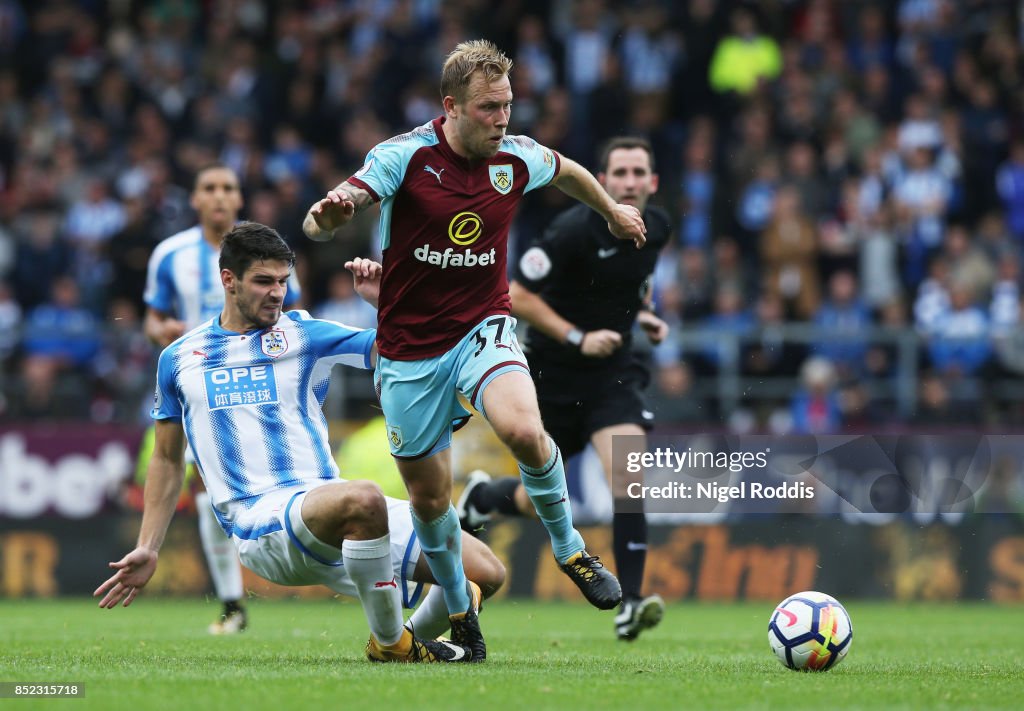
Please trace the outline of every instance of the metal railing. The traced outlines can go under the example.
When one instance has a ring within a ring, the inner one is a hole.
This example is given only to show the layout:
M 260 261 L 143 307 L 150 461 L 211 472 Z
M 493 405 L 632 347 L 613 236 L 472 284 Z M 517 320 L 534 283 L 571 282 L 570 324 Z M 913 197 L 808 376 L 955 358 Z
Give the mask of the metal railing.
M 682 358 L 689 360 L 711 351 L 716 354 L 717 365 L 713 376 L 697 378 L 694 385 L 695 395 L 717 400 L 721 412 L 730 413 L 744 400 L 770 399 L 775 400 L 788 399 L 800 386 L 799 377 L 763 377 L 744 373 L 743 354 L 748 347 L 762 343 L 766 328 L 755 327 L 746 332 L 736 333 L 698 327 L 675 329 L 674 336 Z M 911 328 L 874 327 L 852 335 L 845 332 L 830 333 L 810 324 L 784 324 L 770 327 L 771 338 L 777 342 L 807 346 L 809 355 L 813 354 L 812 346 L 827 340 L 834 344 L 853 343 L 890 348 L 895 355 L 893 370 L 888 377 L 867 379 L 860 382 L 872 398 L 892 401 L 900 417 L 910 417 L 916 409 L 919 375 L 919 356 L 924 340 Z M 791 363 L 789 368 L 793 373 L 799 370 L 800 363 Z

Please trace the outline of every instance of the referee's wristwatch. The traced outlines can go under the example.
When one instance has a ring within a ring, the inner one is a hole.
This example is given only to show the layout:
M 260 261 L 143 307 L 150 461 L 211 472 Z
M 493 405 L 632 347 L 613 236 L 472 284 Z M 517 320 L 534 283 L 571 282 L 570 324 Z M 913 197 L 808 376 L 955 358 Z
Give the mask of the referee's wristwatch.
M 565 339 L 567 344 L 572 346 L 577 349 L 581 349 L 583 341 L 585 336 L 585 332 L 578 328 L 574 327 L 567 332 Z

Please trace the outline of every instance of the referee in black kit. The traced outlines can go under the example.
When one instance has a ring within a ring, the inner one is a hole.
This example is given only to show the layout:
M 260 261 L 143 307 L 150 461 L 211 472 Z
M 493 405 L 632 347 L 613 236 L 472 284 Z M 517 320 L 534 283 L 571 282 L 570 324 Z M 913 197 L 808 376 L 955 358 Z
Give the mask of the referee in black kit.
M 642 392 L 650 380 L 648 369 L 631 351 L 631 332 L 636 321 L 654 345 L 667 337 L 668 326 L 650 310 L 651 279 L 660 249 L 668 243 L 672 225 L 666 212 L 647 203 L 659 186 L 650 142 L 636 137 L 611 138 L 603 150 L 599 180 L 614 200 L 639 208 L 647 228 L 647 244 L 639 250 L 614 238 L 601 216 L 582 204 L 560 213 L 537 244 L 528 249 L 518 263 L 510 289 L 514 314 L 532 325 L 525 345 L 544 423 L 566 460 L 593 443 L 617 501 L 626 497 L 626 471 L 611 477 L 613 435 L 646 436 L 654 416 L 645 407 Z M 647 525 L 643 513 L 629 513 L 617 504 L 613 519 L 613 547 L 624 600 L 615 621 L 617 637 L 633 641 L 641 631 L 659 623 L 664 613 L 664 603 L 658 595 L 643 597 L 641 591 L 647 547 Z M 517 476 L 492 480 L 485 472 L 473 472 L 457 507 L 464 527 L 474 531 L 494 513 L 536 517 Z

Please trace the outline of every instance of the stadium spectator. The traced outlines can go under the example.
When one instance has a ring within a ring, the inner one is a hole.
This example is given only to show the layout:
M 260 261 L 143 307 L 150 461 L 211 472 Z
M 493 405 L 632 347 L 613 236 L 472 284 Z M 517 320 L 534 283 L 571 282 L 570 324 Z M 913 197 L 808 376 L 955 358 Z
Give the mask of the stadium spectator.
M 942 249 L 942 258 L 950 267 L 950 280 L 961 285 L 973 294 L 981 296 L 989 293 L 996 278 L 996 267 L 983 249 L 975 244 L 970 234 L 964 225 L 957 223 L 950 223 L 947 227 L 946 235 Z
M 693 0 L 676 6 L 683 35 L 684 58 L 678 67 L 672 91 L 675 117 L 685 118 L 710 114 L 714 108 L 714 95 L 710 86 L 710 66 L 720 33 L 719 26 L 724 6 L 712 0 Z
M 741 6 L 733 10 L 730 19 L 731 33 L 718 43 L 711 61 L 710 70 L 710 85 L 716 92 L 723 93 L 749 94 L 759 87 L 761 83 L 776 78 L 782 69 L 782 58 L 777 44 L 771 37 L 759 32 L 756 16 L 750 8 Z
M 988 318 L 984 310 L 977 305 L 974 294 L 969 286 L 953 282 L 949 294 L 949 309 L 937 319 L 927 345 L 929 360 L 939 374 L 956 378 L 973 375 L 987 363 L 992 353 Z
M 724 285 L 717 288 L 714 299 L 714 310 L 703 322 L 704 329 L 715 337 L 704 345 L 700 352 L 704 363 L 709 372 L 716 373 L 722 369 L 736 367 L 741 363 L 742 357 L 741 351 L 743 339 L 752 333 L 756 325 L 756 320 L 746 306 L 741 292 L 730 286 Z
M 139 317 L 143 312 L 142 305 L 138 300 L 138 295 L 144 292 L 149 258 L 156 244 L 154 240 L 153 217 L 144 198 L 136 197 L 124 199 L 125 217 L 125 226 L 111 238 L 107 252 L 111 263 L 113 277 L 111 282 L 110 295 L 112 301 L 120 298 L 127 299 Z
M 953 400 L 942 376 L 929 371 L 922 376 L 919 383 L 919 391 L 918 404 L 912 418 L 914 424 L 925 426 L 948 426 L 956 424 L 959 420 Z
M 847 230 L 857 242 L 858 255 L 857 270 L 861 277 L 861 290 L 865 303 L 873 309 L 878 309 L 903 295 L 904 288 L 899 275 L 899 246 L 890 225 L 890 211 L 886 208 L 882 208 L 867 216 L 863 216 L 858 207 L 858 218 L 847 224 Z
M 661 422 L 697 425 L 717 416 L 705 399 L 696 394 L 693 371 L 685 361 L 677 359 L 658 364 L 655 369 L 654 386 L 651 391 L 650 399 L 652 411 Z
M 35 306 L 25 320 L 23 346 L 24 356 L 21 372 L 24 380 L 24 414 L 32 416 L 81 416 L 85 414 L 82 408 L 88 401 L 88 392 L 83 392 L 78 378 L 63 379 L 63 383 L 69 387 L 60 393 L 56 391 L 62 375 L 68 373 L 80 373 L 91 374 L 101 344 L 98 320 L 87 310 L 82 307 L 79 287 L 73 277 L 65 275 L 55 279 L 52 285 L 52 297 L 48 302 Z
M 3 374 L 6 369 L 6 362 L 18 345 L 22 318 L 22 309 L 14 298 L 12 291 L 8 283 L 0 279 L 0 333 L 6 334 L 6 338 L 0 339 L 0 384 L 5 380 Z
M 110 299 L 107 316 L 108 328 L 104 331 L 100 350 L 94 360 L 93 366 L 97 379 L 97 392 L 91 403 L 90 415 L 93 422 L 129 421 L 135 416 L 141 404 L 149 402 L 152 396 L 154 359 L 151 344 L 144 334 L 141 324 L 142 320 L 134 297 L 120 296 Z
M 60 276 L 68 272 L 71 267 L 71 251 L 59 232 L 59 215 L 49 210 L 40 210 L 27 213 L 15 221 L 13 230 L 18 240 L 17 252 L 11 282 L 17 299 L 25 313 L 49 299 L 54 281 Z
M 920 135 L 911 130 L 908 138 L 901 138 L 901 142 L 906 142 L 905 169 L 897 179 L 893 187 L 897 221 L 905 244 L 904 256 L 905 260 L 904 279 L 911 287 L 915 287 L 923 280 L 928 262 L 941 245 L 945 231 L 944 221 L 953 191 L 952 182 L 934 165 L 938 138 L 927 133 L 927 128 L 921 126 Z
M 856 71 L 863 73 L 870 67 L 878 65 L 887 68 L 892 68 L 894 60 L 894 47 L 886 25 L 886 19 L 883 11 L 877 4 L 866 4 L 858 10 L 857 28 L 847 43 L 848 52 L 851 64 Z
M 803 320 L 810 319 L 818 307 L 820 300 L 820 286 L 818 272 L 818 242 L 815 226 L 801 205 L 798 191 L 790 186 L 783 186 L 774 197 L 771 218 L 762 238 L 760 248 L 765 277 L 765 287 L 768 292 L 783 299 L 788 312 Z
M 756 260 L 756 252 L 745 251 L 737 240 L 727 236 L 719 236 L 714 241 L 712 248 L 712 263 L 711 267 L 715 288 L 729 288 L 739 293 L 744 303 L 750 302 L 755 298 L 761 287 L 762 276 L 758 271 L 759 265 Z
M 989 309 L 989 315 L 993 337 L 997 339 L 1009 336 L 1018 327 L 1021 317 L 1021 284 L 1020 263 L 1014 255 L 1008 255 L 997 265 L 997 277 L 992 289 L 992 294 Z
M 702 319 L 710 314 L 711 310 L 714 284 L 721 284 L 728 281 L 727 275 L 713 275 L 706 251 L 696 246 L 690 246 L 678 251 L 672 251 L 672 255 L 678 255 L 677 261 L 678 269 L 671 274 L 670 288 L 678 292 L 678 298 L 666 297 L 664 293 L 657 294 L 656 301 L 662 308 L 672 312 L 678 311 L 678 315 L 683 321 L 690 322 Z
M 915 329 L 922 335 L 931 335 L 937 328 L 939 322 L 950 309 L 950 296 L 949 267 L 947 260 L 938 257 L 933 260 L 929 268 L 929 276 L 920 286 L 913 307 Z
M 1014 377 L 1024 373 L 1024 328 L 1022 328 L 1022 313 L 1020 271 L 1019 260 L 1015 255 L 1006 257 L 999 263 L 997 280 L 993 288 L 988 313 L 990 321 L 994 356 L 999 369 L 997 375 L 1007 375 Z
M 870 312 L 859 296 L 856 277 L 853 273 L 845 270 L 834 273 L 828 282 L 828 295 L 815 314 L 813 320 L 818 340 L 812 346 L 813 353 L 832 362 L 841 380 L 854 379 L 861 375 L 868 346 L 866 332 L 871 323 Z
M 14 234 L 2 223 L 0 223 L 0 279 L 5 279 L 14 269 L 17 252 L 17 245 Z
M 518 34 L 515 53 L 516 74 L 528 77 L 529 92 L 542 95 L 557 86 L 561 69 L 559 64 L 560 48 L 555 40 L 549 36 L 542 19 L 534 15 L 527 15 L 518 23 Z M 519 94 L 517 91 L 517 112 L 521 110 L 519 106 Z
M 876 381 L 884 379 L 883 386 L 893 386 L 899 384 L 894 376 L 899 373 L 900 363 L 900 346 L 898 341 L 907 337 L 908 320 L 904 301 L 900 297 L 895 297 L 879 307 L 877 316 L 879 333 L 885 340 L 870 342 L 864 357 L 864 370 L 867 377 Z
M 835 369 L 828 359 L 818 356 L 814 356 L 803 362 L 800 373 L 801 389 L 794 394 L 790 404 L 790 413 L 793 432 L 803 434 L 834 434 L 840 432 L 843 422 Z
M 1003 203 L 1006 212 L 1008 225 L 1019 249 L 1024 247 L 1024 140 L 1015 140 L 1011 147 L 1009 158 L 998 170 L 996 176 L 998 194 Z
M 799 140 L 790 143 L 785 156 L 785 166 L 783 170 L 787 185 L 797 191 L 803 211 L 810 216 L 824 215 L 835 201 L 832 196 L 828 194 L 827 187 L 821 179 L 821 172 L 818 162 L 818 157 L 813 146 L 806 141 Z
M 755 303 L 756 327 L 743 352 L 744 373 L 759 378 L 790 377 L 795 376 L 799 364 L 803 362 L 806 356 L 806 347 L 785 337 L 784 330 L 786 323 L 784 306 L 781 298 L 770 293 L 763 293 Z
M 312 310 L 317 318 L 345 324 L 354 328 L 375 328 L 377 323 L 377 314 L 375 309 L 355 293 L 351 277 L 348 272 L 341 271 L 335 273 L 329 277 L 327 298 Z
M 709 248 L 714 230 L 714 210 L 716 197 L 714 173 L 714 153 L 713 136 L 705 132 L 692 135 L 686 146 L 684 158 L 684 170 L 680 191 L 682 220 L 677 234 L 681 246 L 705 250 Z
M 618 40 L 625 85 L 634 99 L 639 101 L 652 100 L 655 95 L 661 96 L 667 93 L 673 75 L 683 57 L 682 39 L 678 31 L 669 20 L 668 7 L 662 3 L 646 0 L 621 18 L 625 25 L 621 36 Z
M 735 220 L 745 236 L 741 240 L 744 246 L 757 243 L 756 236 L 769 227 L 772 217 L 781 176 L 778 160 L 774 155 L 766 154 L 757 164 L 753 179 L 744 185 L 737 200 Z

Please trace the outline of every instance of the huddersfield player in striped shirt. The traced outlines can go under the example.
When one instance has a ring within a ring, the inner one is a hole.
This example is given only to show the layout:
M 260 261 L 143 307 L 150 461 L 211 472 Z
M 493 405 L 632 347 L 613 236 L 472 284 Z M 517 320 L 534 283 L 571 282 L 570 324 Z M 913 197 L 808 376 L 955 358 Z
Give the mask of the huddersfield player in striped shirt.
M 104 608 L 130 604 L 152 577 L 183 479 L 185 439 L 194 453 L 221 528 L 231 539 L 247 567 L 281 585 L 322 585 L 359 598 L 372 631 L 366 654 L 373 661 L 449 662 L 473 660 L 471 651 L 457 644 L 421 639 L 412 633 L 431 636 L 449 627 L 448 613 L 441 589 L 429 595 L 405 627 L 401 610 L 411 584 L 434 581 L 414 533 L 407 503 L 385 498 L 374 483 L 337 480 L 338 470 L 331 453 L 322 406 L 333 364 L 370 368 L 375 358 L 375 332 L 311 318 L 303 311 L 281 312 L 294 255 L 275 230 L 255 223 L 240 223 L 225 237 L 220 256 L 220 277 L 226 298 L 222 313 L 173 342 L 160 355 L 155 398 L 156 444 L 147 479 L 143 520 L 136 549 L 110 566 L 118 571 L 96 590 Z M 503 583 L 504 568 L 481 543 L 464 549 L 474 606 Z M 379 288 L 379 265 L 354 266 L 362 293 Z
M 163 349 L 187 331 L 219 314 L 224 304 L 224 293 L 220 281 L 218 263 L 221 241 L 236 223 L 244 202 L 238 176 L 232 169 L 220 163 L 212 163 L 198 169 L 189 202 L 197 214 L 198 224 L 163 240 L 154 250 L 149 261 L 144 299 L 147 306 L 144 327 L 147 338 Z M 242 574 L 236 551 L 220 528 L 213 512 L 207 492 L 195 482 L 191 454 L 186 454 L 189 462 L 187 485 L 199 487 L 195 497 L 200 537 L 215 591 L 223 606 L 220 618 L 208 627 L 211 634 L 232 634 L 245 630 L 249 619 L 241 600 L 243 596 Z M 295 308 L 301 296 L 297 279 L 291 275 L 284 304 L 285 308 Z

